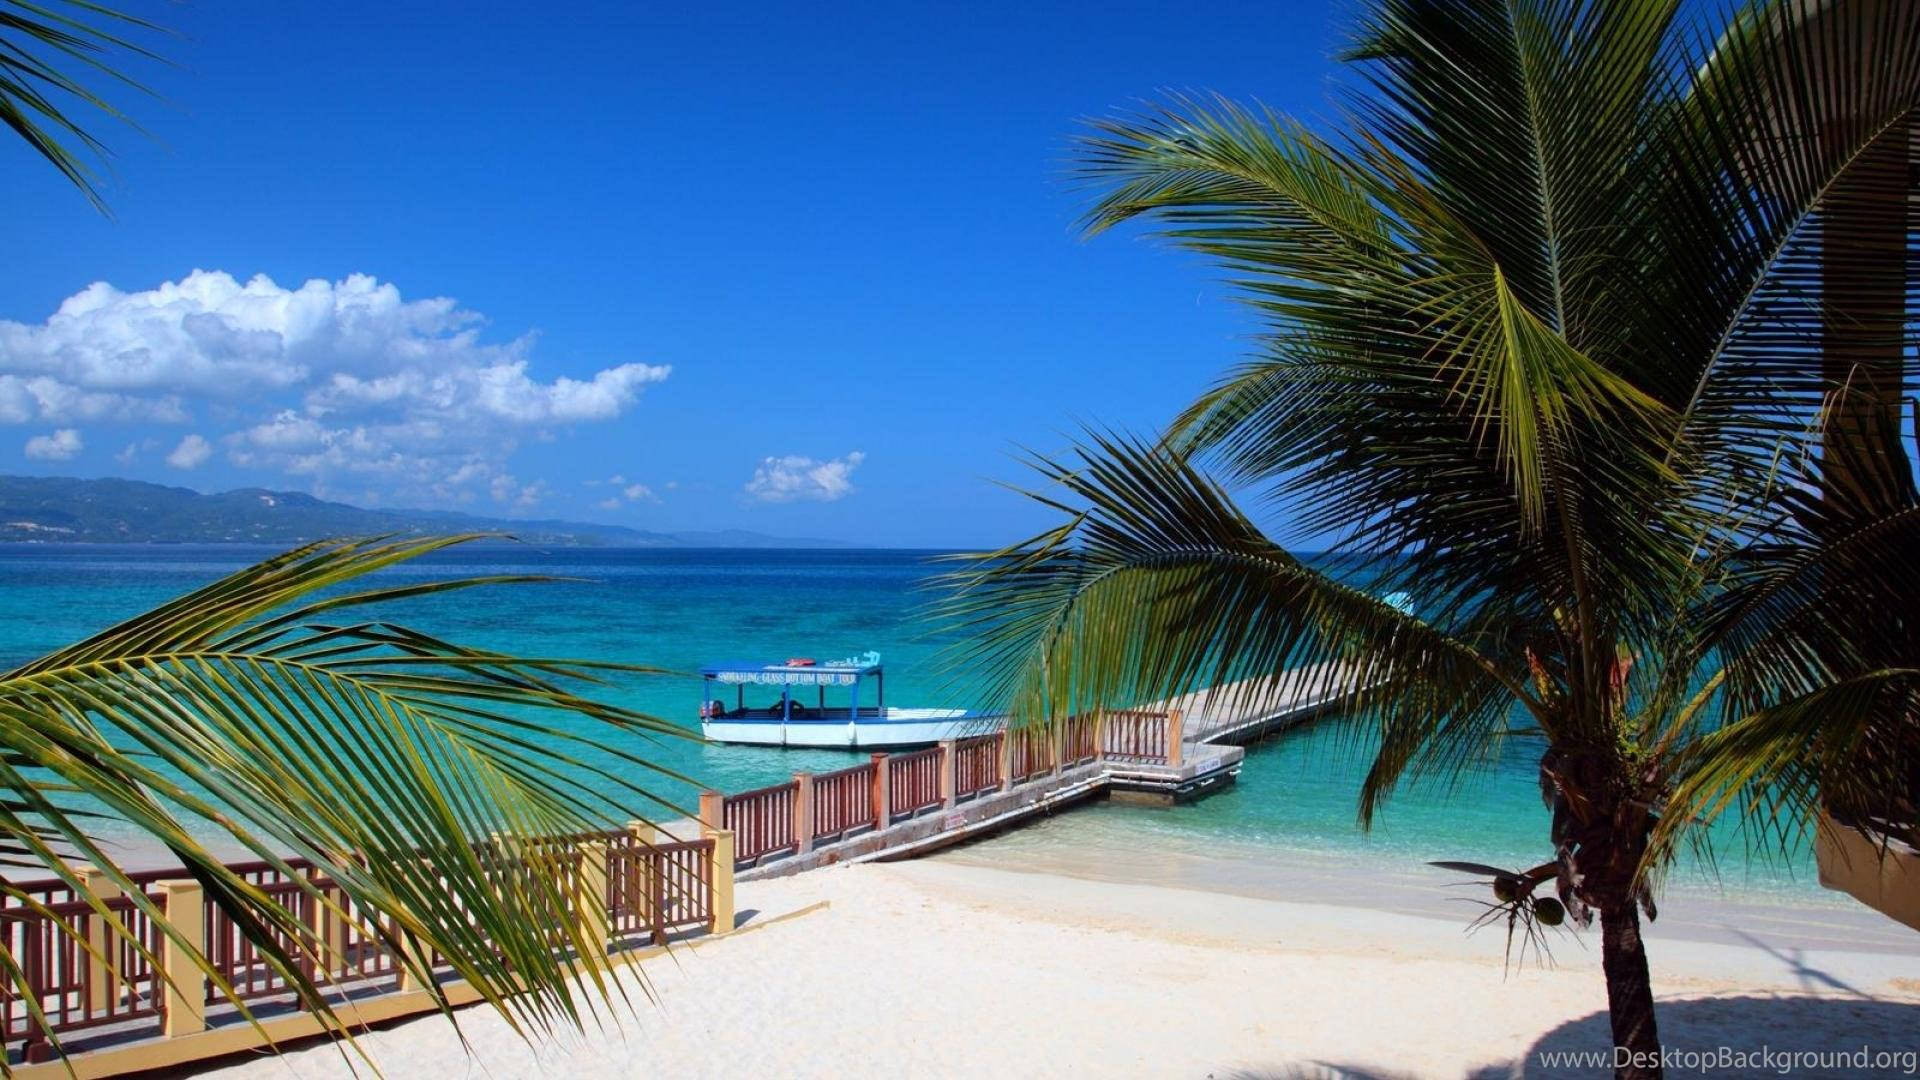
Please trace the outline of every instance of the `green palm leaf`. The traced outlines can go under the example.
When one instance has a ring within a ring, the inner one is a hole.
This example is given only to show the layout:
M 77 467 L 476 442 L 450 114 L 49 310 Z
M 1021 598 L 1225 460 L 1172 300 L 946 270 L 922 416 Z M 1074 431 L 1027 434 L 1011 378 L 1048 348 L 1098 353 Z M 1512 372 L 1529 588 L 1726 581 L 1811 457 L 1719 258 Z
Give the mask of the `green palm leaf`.
M 323 867 L 355 909 L 380 915 L 368 924 L 425 985 L 434 986 L 421 958 L 437 954 L 524 1032 L 580 1022 L 594 1007 L 555 944 L 578 956 L 596 993 L 611 992 L 604 959 L 582 937 L 566 887 L 555 876 L 513 867 L 535 851 L 530 838 L 575 834 L 672 810 L 642 781 L 677 777 L 622 743 L 687 736 L 682 728 L 584 694 L 610 674 L 654 673 L 637 665 L 519 657 L 465 647 L 385 622 L 321 620 L 388 601 L 526 578 L 448 580 L 350 591 L 360 577 L 474 537 L 320 542 L 261 563 L 1 676 L 0 852 L 16 865 L 40 864 L 80 889 L 71 857 L 93 863 L 144 906 L 149 906 L 71 797 L 80 794 L 168 848 L 308 1005 L 331 1018 L 327 997 L 301 969 L 302 924 L 295 912 L 226 868 L 207 843 L 217 833 L 282 870 L 295 857 Z
M 112 55 L 155 62 L 161 58 L 136 37 L 164 32 L 155 23 L 87 0 L 0 0 L 0 124 L 4 124 L 80 189 L 97 208 L 106 209 L 87 158 L 105 158 L 107 147 L 75 114 L 74 105 L 118 121 L 127 119 L 104 94 L 88 85 L 87 77 L 143 93 L 145 88 L 105 60 Z

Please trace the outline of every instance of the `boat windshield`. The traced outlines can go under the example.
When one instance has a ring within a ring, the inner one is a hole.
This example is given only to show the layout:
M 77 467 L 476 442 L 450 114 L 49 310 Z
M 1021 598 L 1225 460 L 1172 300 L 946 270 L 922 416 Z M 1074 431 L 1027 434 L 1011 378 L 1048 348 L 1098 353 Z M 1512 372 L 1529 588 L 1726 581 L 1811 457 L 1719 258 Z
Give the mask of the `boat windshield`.
M 845 719 L 863 715 L 884 715 L 884 676 L 878 653 L 871 653 L 829 662 L 797 657 L 779 661 L 717 663 L 700 668 L 703 679 L 702 719 L 770 720 L 815 719 Z M 828 688 L 846 688 L 845 704 L 828 703 Z M 756 695 L 760 700 L 749 700 L 749 690 L 762 687 L 776 691 L 779 696 Z M 862 694 L 862 683 L 870 678 L 875 684 L 871 694 Z M 870 699 L 863 709 L 861 697 Z M 727 687 L 733 687 L 733 694 L 724 693 Z

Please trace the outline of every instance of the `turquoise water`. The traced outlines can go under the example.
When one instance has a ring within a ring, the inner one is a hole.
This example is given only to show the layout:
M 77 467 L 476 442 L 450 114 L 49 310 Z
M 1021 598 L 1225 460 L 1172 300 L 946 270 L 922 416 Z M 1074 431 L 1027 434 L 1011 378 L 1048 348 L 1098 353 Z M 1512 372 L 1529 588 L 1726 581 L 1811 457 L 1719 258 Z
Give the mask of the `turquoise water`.
M 607 551 L 497 545 L 446 552 L 386 573 L 392 579 L 515 573 L 555 574 L 575 580 L 474 590 L 390 605 L 386 616 L 464 643 L 529 654 L 642 663 L 685 672 L 713 660 L 801 655 L 829 658 L 877 649 L 885 657 L 890 705 L 970 706 L 966 687 L 934 669 L 933 659 L 945 643 L 923 617 L 930 579 L 940 572 L 928 553 L 889 551 Z M 1061 826 L 1179 848 L 1285 849 L 1379 860 L 1403 867 L 1438 857 L 1530 866 L 1546 854 L 1546 820 L 1535 781 L 1536 745 L 1516 739 L 1450 793 L 1433 786 L 1405 790 L 1368 834 L 1355 823 L 1355 795 L 1363 768 L 1332 725 L 1325 725 L 1251 747 L 1237 787 L 1191 806 L 1165 810 L 1112 806 L 1063 819 Z M 85 635 L 270 553 L 247 548 L 0 545 L 0 663 L 11 665 Z M 857 756 L 831 751 L 780 751 L 665 740 L 631 747 L 718 790 L 737 790 L 782 780 L 795 770 L 822 771 L 854 763 Z M 1812 900 L 1818 896 L 1807 852 L 1750 860 L 1737 837 L 1722 836 L 1718 881 Z M 603 696 L 696 730 L 701 680 L 688 676 L 619 677 Z M 1710 884 L 1710 870 L 1691 860 L 1677 871 L 1673 883 L 1683 888 Z M 692 791 L 654 781 L 668 795 L 686 806 Z

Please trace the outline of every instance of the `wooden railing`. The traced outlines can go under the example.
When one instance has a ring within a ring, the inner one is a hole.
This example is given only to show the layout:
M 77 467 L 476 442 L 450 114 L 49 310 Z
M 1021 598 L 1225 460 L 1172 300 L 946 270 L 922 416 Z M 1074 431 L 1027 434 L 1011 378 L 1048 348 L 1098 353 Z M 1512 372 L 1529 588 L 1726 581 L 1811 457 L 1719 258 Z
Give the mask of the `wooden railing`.
M 610 836 L 607 849 L 607 894 L 605 902 L 615 941 L 645 936 L 656 944 L 665 943 L 671 933 L 713 924 L 713 840 L 708 838 L 688 842 L 647 844 L 630 831 Z
M 9 885 L 30 899 L 8 896 L 0 912 L 6 949 L 20 968 L 18 981 L 10 977 L 0 983 L 0 1032 L 9 1048 L 20 1043 L 28 1060 L 46 1060 L 52 1055 L 47 1033 L 65 1035 L 114 1024 L 159 1019 L 164 1002 L 157 989 L 163 984 L 148 957 L 159 954 L 162 931 L 128 896 L 103 896 L 103 905 L 140 945 L 111 934 L 110 925 L 88 902 L 58 880 Z M 37 1003 L 44 1017 L 34 1017 L 28 1006 L 29 997 Z M 158 894 L 151 897 L 164 909 Z
M 1061 767 L 1067 768 L 1090 764 L 1099 759 L 1100 751 L 1099 719 L 1097 715 L 1071 716 L 1061 723 Z
M 722 822 L 714 827 L 730 830 L 735 834 L 735 857 L 741 863 L 750 864 L 770 855 L 789 853 L 798 849 L 798 838 L 795 828 L 796 782 L 787 782 L 724 797 Z
M 886 757 L 888 801 L 886 805 L 889 818 L 894 819 L 911 816 L 944 803 L 940 772 L 943 761 L 943 750 L 939 745 L 918 751 Z
M 1000 787 L 1002 783 L 1001 764 L 1004 739 L 1003 732 L 958 741 L 952 744 L 955 761 L 954 793 L 956 800 L 966 800 Z
M 1055 763 L 1054 751 L 1059 732 L 1052 728 L 1025 728 L 1006 731 L 1003 736 L 1007 741 L 1008 783 L 1019 784 L 1053 771 Z
M 824 774 L 796 773 L 792 781 L 729 795 L 711 791 L 702 794 L 700 822 L 708 828 L 729 830 L 734 834 L 736 867 L 742 869 L 811 850 L 816 843 L 837 841 L 872 829 L 881 829 L 942 806 L 949 806 L 1107 758 L 1124 763 L 1180 765 L 1183 733 L 1180 714 L 1127 711 L 1071 717 L 1053 726 L 998 731 L 898 754 L 874 753 L 866 763 Z
M 876 827 L 874 791 L 877 763 L 870 761 L 864 764 L 812 777 L 811 802 L 813 818 L 812 841 L 843 837 L 858 830 Z
M 1114 711 L 1102 714 L 1100 721 L 1100 753 L 1102 757 L 1130 762 L 1179 765 L 1181 761 L 1181 714 L 1177 712 Z
M 204 1031 L 209 1013 L 281 999 L 294 1005 L 294 990 L 223 908 L 204 900 L 200 884 L 178 868 L 126 875 L 179 935 L 173 937 L 98 870 L 83 869 L 80 877 L 127 934 L 118 934 L 85 897 L 59 879 L 7 883 L 0 904 L 0 943 L 19 966 L 18 978 L 0 979 L 0 1041 L 16 1061 L 39 1062 L 54 1057 L 54 1040 L 111 1027 L 117 1042 Z M 717 867 L 717 839 L 648 842 L 637 824 L 626 829 L 507 843 L 483 841 L 474 845 L 484 871 L 505 889 L 520 875 L 556 876 L 570 898 L 587 879 L 606 883 L 598 904 L 572 903 L 567 917 L 588 920 L 579 937 L 617 949 L 732 920 L 731 858 Z M 403 966 L 326 870 L 295 858 L 282 868 L 266 862 L 230 863 L 229 869 L 297 918 L 302 930 L 278 940 L 311 982 L 355 995 L 355 1001 L 403 990 Z M 194 952 L 219 976 L 214 979 L 194 959 Z M 723 895 L 715 876 L 727 873 Z

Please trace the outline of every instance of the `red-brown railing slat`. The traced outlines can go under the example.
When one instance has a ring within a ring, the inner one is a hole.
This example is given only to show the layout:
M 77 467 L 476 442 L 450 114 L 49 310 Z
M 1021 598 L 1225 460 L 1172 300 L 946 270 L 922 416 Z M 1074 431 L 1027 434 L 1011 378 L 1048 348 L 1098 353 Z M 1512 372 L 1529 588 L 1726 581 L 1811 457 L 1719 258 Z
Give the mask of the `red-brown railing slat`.
M 905 818 L 941 805 L 944 801 L 940 785 L 941 748 L 935 746 L 909 753 L 893 755 L 887 759 L 889 802 L 891 816 L 896 819 Z

